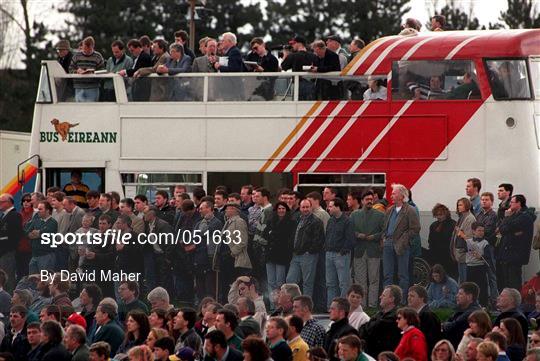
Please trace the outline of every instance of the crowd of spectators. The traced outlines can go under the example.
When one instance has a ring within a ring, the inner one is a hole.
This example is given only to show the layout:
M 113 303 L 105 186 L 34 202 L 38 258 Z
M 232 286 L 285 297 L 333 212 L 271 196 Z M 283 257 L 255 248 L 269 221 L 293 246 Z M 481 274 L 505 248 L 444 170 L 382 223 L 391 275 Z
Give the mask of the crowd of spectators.
M 319 73 L 337 72 L 343 70 L 365 46 L 365 42 L 357 37 L 347 45 L 339 35 L 332 35 L 309 42 L 301 35 L 294 36 L 278 53 L 279 60 L 261 37 L 255 37 L 249 42 L 246 54 L 242 54 L 242 44 L 238 44 L 236 34 L 229 32 L 223 33 L 219 39 L 207 37 L 200 38 L 198 50 L 188 48 L 189 37 L 186 31 L 180 30 L 174 33 L 174 40 L 170 43 L 159 37 L 152 41 L 145 35 L 128 41 L 116 40 L 111 43 L 111 56 L 107 59 L 95 49 L 94 37 L 89 36 L 80 41 L 77 50 L 72 51 L 70 41 L 65 39 L 57 43 L 58 60 L 66 72 L 81 75 L 73 80 L 74 98 L 76 102 L 115 101 L 113 82 L 109 79 L 102 82 L 96 78 L 85 78 L 84 74 L 94 74 L 96 71 L 117 74 L 127 79 L 129 100 L 136 101 L 188 100 L 197 98 L 178 81 L 149 81 L 144 78 L 151 74 L 172 76 L 183 73 L 209 73 L 272 72 L 289 71 Z M 353 81 L 337 81 L 325 78 L 301 77 L 299 87 L 299 100 L 361 99 L 366 100 L 387 100 L 386 82 L 382 79 L 370 79 L 366 84 Z M 244 87 L 239 78 L 227 77 L 209 85 L 220 100 L 243 100 L 240 94 Z M 260 100 L 272 100 L 275 95 L 275 78 L 256 77 L 258 85 L 253 93 Z M 404 36 L 416 36 L 422 26 L 418 20 L 410 18 L 406 20 L 399 35 Z M 445 25 L 445 17 L 433 16 L 431 31 L 441 31 Z M 429 89 L 429 84 L 416 84 L 410 95 L 418 97 L 416 90 Z M 466 99 L 468 92 L 459 98 Z
M 467 179 L 465 196 L 456 201 L 457 221 L 453 220 L 447 206 L 438 203 L 432 210 L 436 221 L 430 226 L 426 258 L 432 265 L 429 286 L 415 284 L 412 263 L 421 246 L 418 209 L 410 198 L 410 191 L 401 184 L 393 184 L 389 203 L 381 192 L 365 189 L 362 194 L 352 190 L 343 201 L 334 187 L 304 195 L 286 188 L 279 191 L 274 205 L 269 190 L 246 185 L 237 193 L 230 193 L 226 186 L 218 186 L 210 196 L 202 189 L 177 185 L 171 195 L 166 191 L 157 191 L 152 205 L 144 194 L 122 199 L 117 192 L 98 193 L 82 183 L 80 171 L 75 170 L 65 188 L 50 187 L 46 193 L 25 194 L 18 212 L 10 194 L 1 194 L 0 317 L 0 358 L 20 360 L 125 360 L 269 360 L 279 361 L 332 360 L 428 360 L 483 360 L 487 359 L 536 360 L 539 352 L 534 347 L 540 335 L 533 332 L 527 357 L 528 331 L 536 328 L 540 312 L 539 275 L 522 284 L 522 266 L 528 263 L 533 239 L 534 210 L 527 207 L 524 195 L 514 194 L 511 183 L 498 186 L 499 208 L 493 209 L 494 194 L 482 192 L 480 179 Z M 118 234 L 182 234 L 180 243 L 124 244 L 120 242 L 49 245 L 44 242 L 44 233 L 82 234 L 83 240 L 98 233 L 112 241 L 112 230 Z M 444 323 L 435 311 L 444 307 L 456 310 Z M 329 311 L 330 324 L 321 323 L 313 313 Z M 105 278 L 98 276 L 109 271 L 138 277 Z M 96 279 L 84 278 L 95 272 Z M 199 235 L 203 242 L 192 242 Z

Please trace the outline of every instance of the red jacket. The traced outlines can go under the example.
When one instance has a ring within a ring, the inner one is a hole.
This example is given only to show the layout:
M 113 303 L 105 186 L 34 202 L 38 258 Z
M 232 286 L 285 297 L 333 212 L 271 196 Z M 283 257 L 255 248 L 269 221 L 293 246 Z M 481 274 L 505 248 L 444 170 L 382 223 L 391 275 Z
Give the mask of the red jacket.
M 406 357 L 410 357 L 417 361 L 428 361 L 427 352 L 427 345 L 425 337 L 423 333 L 417 327 L 412 327 L 403 333 L 401 340 L 397 347 L 395 351 L 396 355 L 398 355 L 401 360 Z
M 540 276 L 537 275 L 532 278 L 522 286 L 521 293 L 522 298 L 523 302 L 534 306 L 535 304 L 535 294 L 536 292 L 540 292 Z M 535 291 L 531 294 L 529 294 L 529 289 Z

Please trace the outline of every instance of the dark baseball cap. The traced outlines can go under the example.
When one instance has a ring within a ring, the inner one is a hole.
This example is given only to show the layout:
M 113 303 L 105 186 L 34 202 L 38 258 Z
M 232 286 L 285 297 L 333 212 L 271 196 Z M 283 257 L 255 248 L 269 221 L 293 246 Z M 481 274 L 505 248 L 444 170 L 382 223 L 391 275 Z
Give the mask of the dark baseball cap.
M 306 39 L 304 37 L 299 35 L 295 35 L 289 42 L 289 44 L 299 43 L 306 44 Z
M 327 37 L 326 36 L 326 40 L 333 40 L 339 43 L 340 44 L 342 44 L 342 42 L 341 38 L 337 35 L 333 34 L 335 35 L 331 35 Z

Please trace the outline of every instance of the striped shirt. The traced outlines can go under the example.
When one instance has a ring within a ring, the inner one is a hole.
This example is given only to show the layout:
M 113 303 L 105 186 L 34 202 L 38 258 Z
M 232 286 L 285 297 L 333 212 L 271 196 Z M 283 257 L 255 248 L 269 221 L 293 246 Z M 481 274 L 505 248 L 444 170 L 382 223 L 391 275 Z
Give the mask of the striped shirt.
M 85 55 L 83 52 L 79 51 L 74 54 L 69 68 L 69 72 L 76 74 L 78 69 L 84 69 L 82 70 L 92 69 L 97 70 L 105 68 L 105 62 L 103 57 L 100 53 L 95 51 L 89 55 Z M 74 79 L 73 84 L 75 89 L 85 89 L 98 88 L 100 83 L 99 79 Z

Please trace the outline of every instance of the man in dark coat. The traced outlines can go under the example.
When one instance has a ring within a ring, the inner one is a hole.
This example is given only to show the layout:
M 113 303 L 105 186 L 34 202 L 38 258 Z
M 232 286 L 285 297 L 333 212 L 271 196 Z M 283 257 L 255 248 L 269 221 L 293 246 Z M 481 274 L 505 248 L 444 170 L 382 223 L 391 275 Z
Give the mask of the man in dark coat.
M 0 195 L 0 269 L 2 269 L 8 274 L 6 289 L 11 290 L 15 283 L 15 252 L 23 236 L 22 217 L 16 210 L 14 207 L 14 198 L 8 193 Z
M 124 332 L 115 321 L 117 314 L 115 309 L 112 305 L 104 303 L 98 306 L 96 312 L 96 323 L 98 328 L 94 335 L 91 336 L 90 343 L 94 343 L 100 341 L 106 341 L 111 347 L 111 357 L 115 355 L 118 348 L 124 340 Z
M 511 197 L 509 209 L 505 211 L 505 215 L 498 227 L 499 232 L 502 236 L 497 257 L 498 264 L 497 271 L 497 278 L 499 289 L 506 287 L 520 289 L 523 283 L 522 278 L 522 266 L 528 264 L 530 255 L 534 228 L 534 222 L 536 218 L 534 210 L 526 207 L 526 198 L 522 195 L 515 195 Z
M 326 334 L 324 342 L 324 347 L 329 357 L 330 361 L 339 361 L 339 358 L 337 354 L 337 347 L 338 341 L 341 337 L 352 334 L 358 335 L 358 331 L 348 323 L 348 313 L 350 309 L 350 305 L 347 299 L 339 297 L 333 299 L 329 309 L 330 314 L 329 315 L 331 321 L 333 322 Z
M 312 47 L 313 51 L 318 59 L 316 65 L 311 68 L 311 72 L 324 73 L 336 71 L 339 72 L 341 68 L 339 56 L 335 53 L 326 48 L 326 44 L 321 40 L 313 42 Z M 334 84 L 331 80 L 323 79 L 317 79 L 315 92 L 318 100 L 338 100 L 342 98 L 343 90 L 342 84 Z
M 506 318 L 514 318 L 520 323 L 525 340 L 527 340 L 528 331 L 529 325 L 528 321 L 524 314 L 520 311 L 521 301 L 522 300 L 520 292 L 516 289 L 510 288 L 504 288 L 500 294 L 497 298 L 497 302 L 496 304 L 497 308 L 500 312 L 493 323 L 493 326 L 499 327 L 502 320 Z
M 6 333 L 0 345 L 0 352 L 10 352 L 14 357 L 16 361 L 27 361 L 27 355 L 31 348 L 27 338 L 25 323 L 26 324 L 27 309 L 23 306 L 17 305 L 11 308 L 10 313 L 10 327 L 6 327 Z
M 456 349 L 463 336 L 464 331 L 469 327 L 468 318 L 470 314 L 477 310 L 481 309 L 477 301 L 479 293 L 479 288 L 475 283 L 469 282 L 465 282 L 460 285 L 456 298 L 457 307 L 456 311 L 442 326 L 443 338 L 448 339 Z
M 441 338 L 441 322 L 437 315 L 433 312 L 431 310 L 427 304 L 428 296 L 426 289 L 419 285 L 414 285 L 409 288 L 408 295 L 408 306 L 414 309 L 418 312 L 420 320 L 420 329 L 425 336 L 428 347 L 428 353 L 429 355 L 435 345 Z
M 222 35 L 222 51 L 225 57 L 227 57 L 227 65 L 221 62 L 217 62 L 213 65 L 220 72 L 240 72 L 245 71 L 245 67 L 243 63 L 241 52 L 237 46 L 237 40 L 235 34 L 228 32 Z
M 72 361 L 72 355 L 65 347 L 62 342 L 63 338 L 63 331 L 61 326 L 57 321 L 47 320 L 41 326 L 41 330 L 43 343 L 42 348 L 42 361 Z
M 246 71 L 241 52 L 237 46 L 237 40 L 235 34 L 228 32 L 222 35 L 221 42 L 223 56 L 219 57 L 219 61 L 214 63 L 214 68 L 220 72 L 225 73 L 241 72 Z M 245 97 L 242 79 L 235 77 L 222 77 L 220 78 L 214 78 L 213 83 L 217 100 L 224 100 L 228 101 L 239 100 L 244 100 Z
M 147 288 L 150 290 L 160 285 L 169 290 L 173 290 L 173 280 L 172 275 L 171 256 L 173 247 L 180 247 L 180 245 L 152 244 L 144 244 L 144 265 L 146 284 Z M 157 239 L 163 234 L 172 234 L 174 229 L 164 220 L 158 217 L 159 210 L 155 207 L 151 206 L 144 212 L 145 228 L 145 233 L 148 238 Z
M 376 356 L 383 351 L 393 351 L 397 346 L 401 338 L 401 331 L 397 326 L 396 320 L 397 318 L 397 307 L 401 304 L 402 292 L 399 286 L 392 285 L 385 287 L 380 297 L 380 304 L 381 310 L 376 314 L 366 323 L 360 327 L 359 334 L 360 338 L 366 341 L 366 347 L 365 352 L 370 355 Z
M 205 335 L 204 349 L 207 356 L 205 356 L 205 360 L 237 361 L 243 361 L 243 353 L 227 345 L 227 341 L 225 335 L 221 330 L 215 330 L 210 332 Z
M 129 69 L 121 70 L 118 75 L 132 77 L 139 69 L 153 66 L 152 65 L 152 59 L 150 55 L 143 51 L 142 45 L 139 40 L 133 39 L 129 41 L 127 45 L 130 52 L 133 56 L 133 66 Z M 135 80 L 132 84 L 131 92 L 132 100 L 137 101 L 147 101 L 150 95 L 150 80 L 147 78 L 141 78 Z

